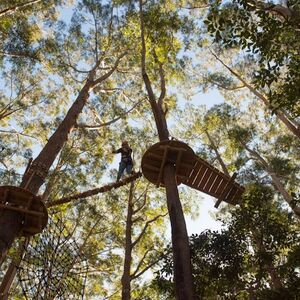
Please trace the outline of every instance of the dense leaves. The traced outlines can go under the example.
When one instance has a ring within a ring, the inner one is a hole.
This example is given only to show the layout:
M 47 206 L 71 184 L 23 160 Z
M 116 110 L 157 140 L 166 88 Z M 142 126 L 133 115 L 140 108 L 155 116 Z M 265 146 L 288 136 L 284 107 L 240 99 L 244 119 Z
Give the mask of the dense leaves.
M 238 171 L 237 180 L 247 188 L 239 207 L 231 208 L 223 205 L 215 216 L 223 225 L 218 231 L 206 230 L 190 236 L 190 248 L 196 294 L 199 299 L 295 299 L 300 295 L 299 209 L 300 205 L 299 180 L 300 176 L 299 87 L 299 1 L 288 1 L 287 5 L 260 1 L 144 1 L 142 15 L 137 4 L 131 1 L 106 1 L 94 0 L 70 1 L 19 1 L 0 1 L 0 177 L 3 184 L 19 185 L 29 159 L 35 158 L 61 123 L 85 84 L 110 73 L 108 77 L 89 89 L 85 105 L 52 166 L 39 194 L 46 203 L 107 184 L 116 178 L 118 161 L 111 152 L 126 138 L 133 149 L 135 169 L 139 169 L 142 154 L 159 139 L 141 72 L 141 15 L 145 26 L 146 69 L 156 100 L 161 102 L 161 111 L 168 122 L 170 136 L 188 143 L 197 154 L 228 175 Z M 72 251 L 72 256 L 84 256 L 85 268 L 76 287 L 76 297 L 84 293 L 86 299 L 120 299 L 126 274 L 131 289 L 129 297 L 133 299 L 174 299 L 173 264 L 166 214 L 167 208 L 164 192 L 142 178 L 134 184 L 133 193 L 129 186 L 49 209 L 49 215 L 63 223 L 65 241 L 75 241 L 79 247 Z M 190 189 L 180 188 L 181 201 L 186 215 L 198 216 L 201 194 Z M 41 258 L 51 273 L 51 263 L 46 259 L 55 253 L 53 243 L 31 259 L 30 269 L 33 275 Z M 17 247 L 13 247 L 1 271 L 2 278 L 12 258 L 17 257 Z M 15 281 L 10 297 L 21 300 L 21 289 Z M 46 241 L 43 236 L 35 238 L 30 248 Z M 69 253 L 57 256 L 55 264 L 59 265 Z M 35 278 L 26 280 L 27 289 L 36 284 Z M 61 239 L 60 234 L 50 233 L 54 242 Z M 72 275 L 65 273 L 65 286 Z M 130 260 L 125 262 L 125 253 L 130 253 Z M 67 286 L 62 293 L 68 296 Z M 70 271 L 77 265 L 70 263 Z
M 264 88 L 268 94 L 274 109 L 283 108 L 290 110 L 294 115 L 299 116 L 299 88 L 300 84 L 299 63 L 299 11 L 300 9 L 298 1 L 288 1 L 288 7 L 271 3 L 265 3 L 261 1 L 251 1 L 238 0 L 231 2 L 213 2 L 206 21 L 208 31 L 213 33 L 215 42 L 219 43 L 226 48 L 239 47 L 252 54 L 257 63 L 253 81 L 257 87 Z

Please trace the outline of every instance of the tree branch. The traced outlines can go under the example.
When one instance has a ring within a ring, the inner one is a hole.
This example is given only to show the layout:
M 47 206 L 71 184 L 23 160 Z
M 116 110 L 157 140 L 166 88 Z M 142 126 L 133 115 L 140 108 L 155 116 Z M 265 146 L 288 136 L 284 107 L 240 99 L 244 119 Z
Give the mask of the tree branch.
M 145 233 L 150 224 L 156 221 L 158 218 L 166 216 L 169 213 L 166 213 L 162 215 L 161 214 L 146 222 L 145 226 L 144 227 L 137 238 L 136 239 L 132 244 L 131 246 L 132 250 L 135 246 L 140 240 Z
M 290 131 L 299 138 L 300 138 L 300 125 L 294 120 L 290 119 L 285 111 L 277 109 L 275 111 L 275 109 L 270 102 L 263 94 L 258 91 L 251 85 L 245 80 L 235 71 L 221 60 L 216 54 L 211 51 L 210 51 L 213 56 L 232 74 L 246 86 L 250 91 L 251 92 L 260 99 L 262 100 L 266 107 L 275 113 L 278 118 L 279 119 L 283 122 Z
M 134 110 L 137 106 L 141 104 L 141 102 L 137 102 L 136 104 L 127 111 L 121 114 L 117 117 L 107 122 L 95 125 L 79 124 L 76 126 L 79 128 L 83 128 L 90 129 L 94 130 L 99 129 L 103 127 L 108 126 L 116 122 L 122 118 L 127 115 Z
M 33 1 L 28 1 L 24 3 L 13 6 L 10 7 L 1 11 L 0 12 L 0 17 L 4 17 L 3 16 L 12 14 L 19 10 L 19 9 L 24 8 L 28 6 L 32 5 L 41 1 L 42 0 L 31 0 Z
M 159 66 L 160 82 L 161 93 L 158 100 L 158 107 L 162 109 L 163 100 L 166 94 L 166 88 L 164 72 L 162 63 L 159 61 L 157 56 L 155 50 L 153 50 L 154 57 L 156 62 L 157 62 Z
M 108 72 L 97 79 L 95 80 L 93 80 L 92 87 L 94 87 L 98 84 L 110 77 L 112 74 L 117 68 L 120 61 L 126 54 L 126 52 L 124 52 L 119 56 L 118 56 L 115 62 L 113 67 Z
M 132 280 L 137 278 L 139 277 L 148 270 L 160 261 L 162 258 L 160 255 L 159 257 L 143 269 L 138 273 L 132 275 Z M 137 269 L 136 271 L 138 271 Z

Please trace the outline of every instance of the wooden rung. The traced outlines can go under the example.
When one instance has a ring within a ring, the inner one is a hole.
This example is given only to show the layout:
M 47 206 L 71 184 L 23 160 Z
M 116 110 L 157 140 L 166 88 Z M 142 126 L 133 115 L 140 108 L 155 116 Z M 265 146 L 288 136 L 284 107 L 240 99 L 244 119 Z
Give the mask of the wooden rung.
M 209 191 L 210 192 L 214 193 L 215 195 L 216 193 L 216 192 L 223 179 L 219 174 L 218 174 L 216 178 Z
M 210 176 L 211 174 L 211 170 L 205 166 L 204 170 L 198 175 L 198 179 L 197 179 L 194 184 L 198 190 L 199 189 L 200 189 L 205 185 L 207 176 Z
M 203 174 L 206 172 L 207 168 L 206 166 L 202 165 L 198 172 L 196 173 L 192 183 L 193 187 L 194 185 L 196 189 L 199 182 L 202 178 Z
M 228 201 L 230 202 L 232 197 L 236 192 L 237 190 L 235 186 L 233 185 L 231 185 L 227 191 L 227 193 L 224 200 Z
M 202 188 L 206 191 L 209 191 L 211 188 L 213 184 L 218 176 L 219 175 L 214 172 L 212 172 L 212 173 L 209 179 L 208 178 L 206 185 Z
M 237 184 L 235 185 L 236 191 L 236 192 L 232 197 L 231 201 L 236 202 L 239 200 L 240 200 L 241 195 L 243 194 L 245 190 L 244 187 L 241 186 Z
M 193 169 L 191 171 L 187 181 L 187 184 L 192 184 L 192 183 L 194 179 L 195 174 L 200 170 L 201 166 L 197 160 L 196 159 L 196 163 L 194 165 Z
M 236 194 L 234 195 L 233 200 L 234 201 L 241 200 L 238 198 L 240 198 L 244 191 L 245 190 L 241 187 L 240 186 Z
M 38 212 L 33 211 L 18 207 L 11 206 L 7 205 L 0 204 L 0 208 L 16 211 L 32 215 L 39 216 L 44 216 L 44 213 Z
M 222 180 L 218 187 L 217 187 L 216 191 L 216 195 L 217 195 L 221 196 L 223 192 L 226 187 L 229 180 L 227 180 L 224 178 L 222 178 Z
M 198 189 L 200 190 L 204 190 L 204 188 L 206 185 L 208 181 L 211 177 L 213 175 L 213 171 L 212 170 L 208 168 L 206 172 L 203 175 L 201 180 L 198 184 Z

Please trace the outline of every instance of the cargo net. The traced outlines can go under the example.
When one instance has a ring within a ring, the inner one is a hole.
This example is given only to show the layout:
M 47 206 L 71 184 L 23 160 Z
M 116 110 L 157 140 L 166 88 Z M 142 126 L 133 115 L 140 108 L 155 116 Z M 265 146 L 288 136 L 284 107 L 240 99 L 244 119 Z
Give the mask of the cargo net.
M 81 252 L 79 247 L 66 228 L 62 221 L 56 221 L 50 220 L 43 233 L 31 239 L 21 264 L 18 270 L 18 280 L 25 299 L 58 299 L 62 300 L 67 299 L 83 299 L 88 267 L 87 260 Z

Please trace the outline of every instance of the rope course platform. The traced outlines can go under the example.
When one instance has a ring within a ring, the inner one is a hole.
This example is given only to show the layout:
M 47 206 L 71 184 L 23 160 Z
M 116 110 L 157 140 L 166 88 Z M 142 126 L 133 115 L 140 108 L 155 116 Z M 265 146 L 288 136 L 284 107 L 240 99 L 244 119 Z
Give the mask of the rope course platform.
M 87 191 L 73 195 L 62 198 L 54 201 L 47 204 L 47 207 L 51 207 L 71 202 L 71 201 L 79 199 L 83 199 L 97 194 L 102 193 L 118 188 L 127 184 L 133 181 L 142 176 L 142 172 L 138 172 L 126 177 L 120 181 L 105 185 L 99 188 L 97 188 Z
M 164 186 L 163 173 L 165 164 L 173 164 L 176 168 L 176 180 L 178 185 L 187 179 L 194 165 L 196 156 L 193 150 L 186 144 L 182 142 L 175 140 L 167 140 L 155 144 L 148 149 L 143 156 L 142 161 L 142 170 L 143 174 L 150 182 L 154 183 L 157 187 Z
M 24 221 L 22 230 L 20 235 L 25 237 L 29 237 L 41 232 L 46 227 L 48 220 L 48 215 L 47 210 L 44 204 L 39 197 L 24 189 L 19 187 L 11 186 L 0 186 L 0 210 L 9 210 L 17 212 L 24 216 Z
M 181 182 L 182 183 L 190 187 L 214 197 L 218 199 L 215 205 L 216 209 L 222 201 L 234 205 L 238 204 L 239 200 L 245 189 L 234 181 L 236 174 L 231 177 L 223 173 L 216 168 L 212 166 L 207 162 L 196 155 L 192 149 L 185 143 L 175 140 L 167 140 L 155 144 L 146 151 L 142 159 L 142 170 L 143 174 L 150 182 L 154 183 L 157 187 L 164 186 L 163 175 L 165 164 L 171 164 L 175 166 L 175 174 L 178 186 Z

